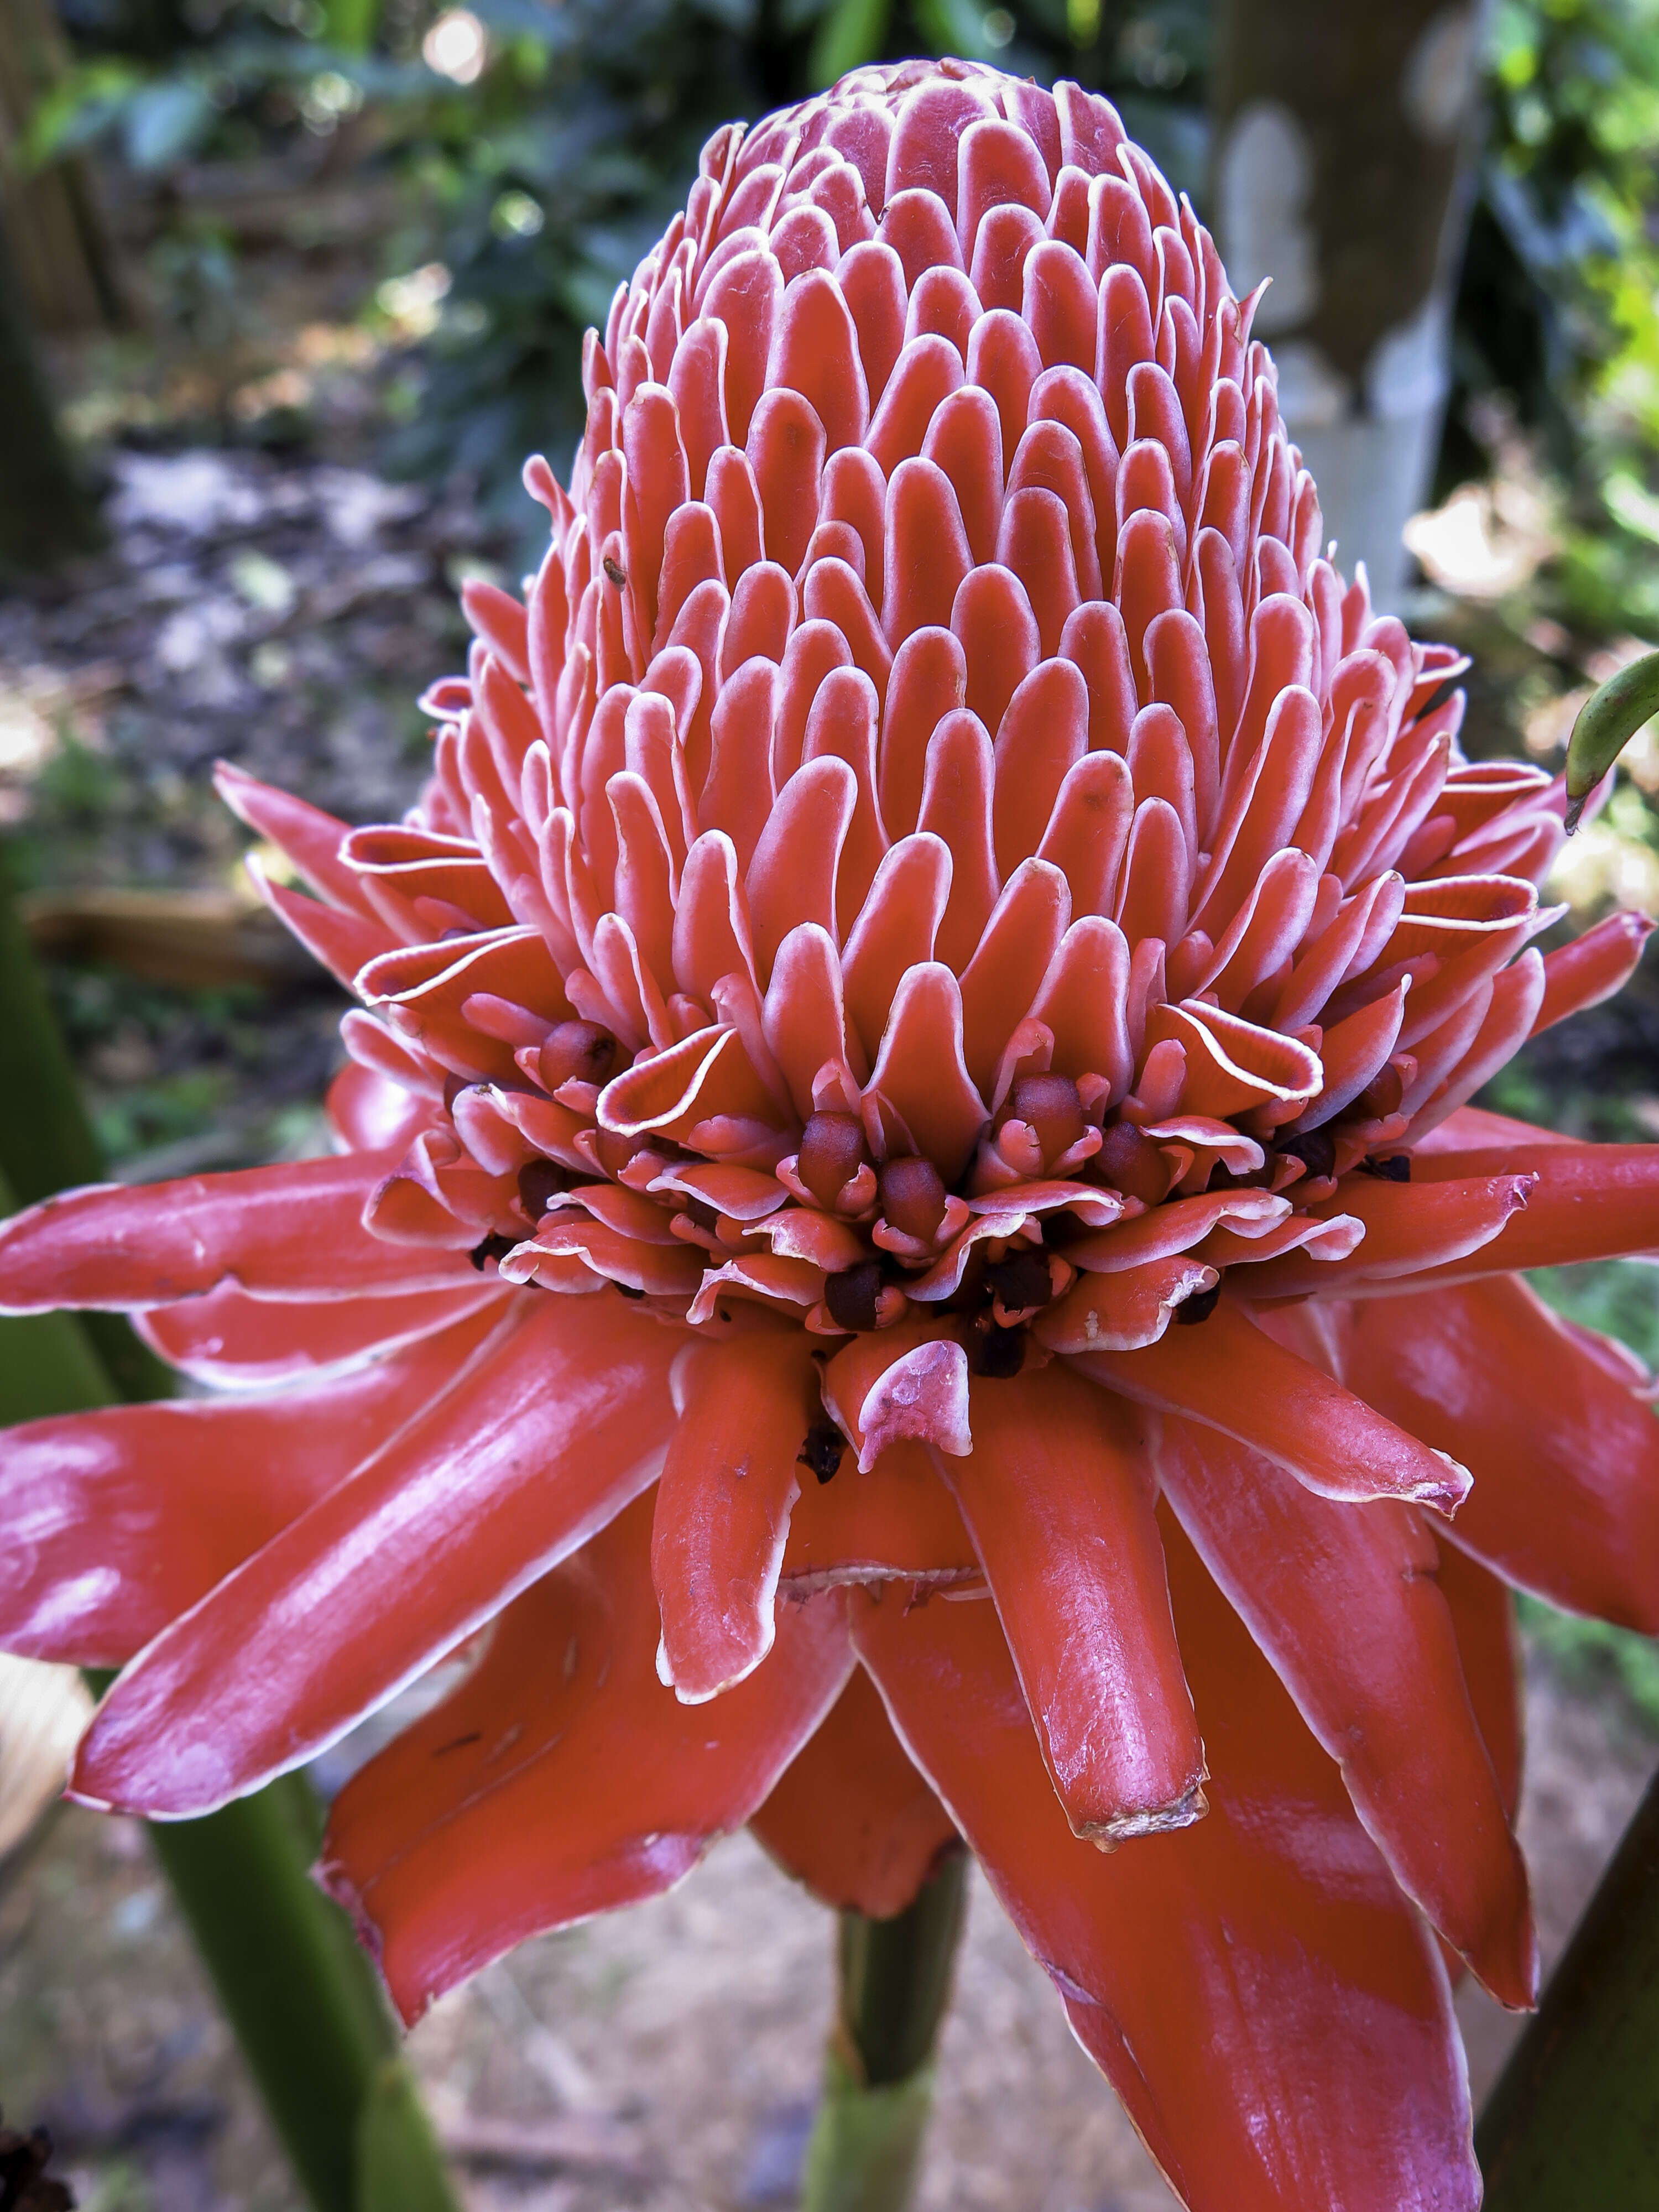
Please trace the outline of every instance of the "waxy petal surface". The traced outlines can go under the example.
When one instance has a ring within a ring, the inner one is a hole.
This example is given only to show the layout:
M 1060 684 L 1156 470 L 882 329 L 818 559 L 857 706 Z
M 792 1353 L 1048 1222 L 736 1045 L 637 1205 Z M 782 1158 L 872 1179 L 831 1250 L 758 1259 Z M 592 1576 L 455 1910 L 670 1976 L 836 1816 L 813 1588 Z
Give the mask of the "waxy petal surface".
M 840 1694 L 853 1663 L 838 1595 L 787 1608 L 773 1664 L 708 1708 L 686 1709 L 657 1680 L 653 1656 L 658 1631 L 649 1572 L 650 1500 L 639 1499 L 565 1565 L 539 1581 L 504 1613 L 484 1656 L 463 1685 L 356 1775 L 335 1802 L 322 1851 L 321 1877 L 372 1945 L 404 2020 L 412 2023 L 436 1996 L 525 1937 L 662 1891 L 683 1878 L 713 1840 L 749 1818 Z
M 396 1153 L 349 1155 L 144 1186 L 94 1186 L 50 1199 L 0 1225 L 0 1311 L 26 1313 L 61 1307 L 130 1310 L 181 1301 L 232 1282 L 253 1295 L 331 1299 L 409 1292 L 465 1283 L 471 1274 L 466 1253 L 424 1247 L 416 1249 L 386 1243 L 362 1227 L 362 1209 L 377 1184 L 398 1163 Z
M 1338 1336 L 1343 1376 L 1377 1407 L 1424 1431 L 1431 1428 L 1470 1469 L 1474 1484 L 1452 1528 L 1453 1538 L 1510 1580 L 1574 1610 L 1659 1634 L 1659 1426 L 1648 1403 L 1589 1355 L 1528 1286 L 1507 1276 L 1351 1308 Z
M 1176 1616 L 1210 1753 L 1209 1816 L 1191 1828 L 1101 1855 L 1073 1837 L 1051 1796 L 1013 1667 L 990 1605 L 860 1601 L 853 1615 L 854 1638 L 903 1740 L 966 1835 L 1023 1937 L 1057 1984 L 1079 2038 L 1112 2081 L 1137 2128 L 1191 2212 L 1471 2212 L 1480 2201 L 1463 2064 L 1443 1972 L 1425 1932 L 1350 1809 L 1336 1769 L 1303 1729 L 1286 1695 L 1178 1535 L 1172 1535 L 1171 1576 Z
M 1386 1499 L 1356 1510 L 1315 1496 L 1272 1463 L 1206 1430 L 1165 1417 L 1156 1459 L 1165 1496 L 1210 1572 L 1267 1657 L 1321 1745 L 1340 1763 L 1356 1811 L 1402 1886 L 1501 2000 L 1521 2008 L 1534 2001 L 1538 1962 L 1525 1872 L 1464 1680 L 1452 1617 L 1437 1585 L 1438 1548 L 1419 1510 Z
M 799 1457 L 818 1409 L 810 1339 L 797 1331 L 757 1330 L 720 1344 L 687 1348 L 677 1378 L 679 1413 L 658 1486 L 652 1548 L 652 1572 L 663 1616 L 659 1674 L 685 1703 L 702 1703 L 744 1679 L 764 1659 L 773 1643 L 775 1601 L 793 1507 L 806 1472 Z
M 672 1419 L 665 1383 L 673 1340 L 611 1295 L 602 1299 L 535 1301 L 511 1316 L 441 1398 L 401 1431 L 351 1482 L 315 1503 L 157 1639 L 107 1696 L 77 1755 L 71 1790 L 81 1801 L 181 1819 L 208 1811 L 315 1754 L 468 1635 L 592 1534 L 654 1478 Z
M 17 1654 L 91 1668 L 120 1667 L 276 1533 L 341 1482 L 451 1381 L 491 1325 L 489 1316 L 459 1324 L 404 1358 L 383 1361 L 306 1390 L 240 1399 L 124 1406 L 31 1423 L 0 1433 L 0 1644 Z
M 1170 1618 L 1144 1417 L 1057 1364 L 1052 1369 L 972 1386 L 973 1451 L 966 1459 L 936 1458 L 977 1548 L 1033 1717 L 1054 1787 L 1075 1833 L 1103 1844 L 1185 1826 L 1203 1814 L 1204 1755 Z
M 302 1380 L 418 1342 L 476 1313 L 501 1305 L 507 1286 L 483 1279 L 452 1289 L 343 1301 L 282 1301 L 253 1297 L 230 1284 L 174 1305 L 145 1310 L 132 1316 L 137 1333 L 163 1358 L 197 1382 L 224 1388 L 242 1388 Z
M 1504 1163 L 1510 1172 L 1537 1178 L 1528 1193 L 1525 1211 L 1470 1262 L 1450 1261 L 1425 1276 L 1429 1283 L 1455 1283 L 1486 1274 L 1575 1263 L 1659 1249 L 1659 1146 L 1579 1144 L 1546 1137 L 1541 1143 L 1510 1146 Z M 1455 1150 L 1427 1155 L 1419 1170 L 1437 1185 L 1459 1178 L 1463 1163 Z
M 1198 1328 L 1172 1329 L 1152 1345 L 1129 1352 L 1093 1352 L 1073 1355 L 1074 1364 L 1091 1379 L 1143 1406 L 1188 1417 L 1264 1455 L 1319 1494 L 1350 1504 L 1390 1497 L 1456 1507 L 1469 1489 L 1468 1477 L 1453 1461 L 1374 1411 L 1368 1403 L 1256 1328 L 1244 1309 L 1225 1297 Z

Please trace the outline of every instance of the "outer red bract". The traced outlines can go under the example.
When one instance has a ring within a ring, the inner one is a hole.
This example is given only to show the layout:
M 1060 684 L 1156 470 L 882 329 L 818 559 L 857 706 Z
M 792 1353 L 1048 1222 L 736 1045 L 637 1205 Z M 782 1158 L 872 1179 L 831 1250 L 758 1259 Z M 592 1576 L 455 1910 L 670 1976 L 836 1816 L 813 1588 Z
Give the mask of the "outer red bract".
M 1659 1629 L 1659 1433 L 1625 1356 L 1552 1318 L 1511 1271 L 1659 1244 L 1659 1152 L 1565 1143 L 1466 1103 L 1528 1035 L 1618 988 L 1646 931 L 1624 916 L 1541 960 L 1537 884 L 1561 838 L 1562 791 L 1535 769 L 1463 761 L 1454 656 L 1413 642 L 1322 556 L 1320 508 L 1211 240 L 1098 99 L 958 65 L 906 64 L 711 142 L 688 204 L 587 346 L 588 424 L 568 493 L 532 462 L 552 543 L 526 600 L 473 586 L 469 674 L 434 688 L 434 775 L 407 822 L 355 831 L 228 769 L 225 795 L 312 885 L 269 897 L 361 999 L 331 1100 L 340 1158 L 147 1189 L 72 1193 L 0 1236 L 0 1300 L 124 1307 L 186 1373 L 258 1393 L 32 1425 L 3 1445 L 0 1633 L 12 1650 L 126 1669 L 80 1750 L 77 1794 L 162 1817 L 198 1814 L 312 1755 L 441 1656 L 477 1637 L 465 1685 L 362 1771 L 336 1804 L 325 1857 L 407 2014 L 526 1934 L 659 1889 L 743 1820 L 832 1902 L 890 1914 L 961 1830 L 1180 2193 L 1202 2212 L 1473 2207 L 1480 2192 L 1439 1936 L 1507 2003 L 1531 2000 L 1534 1942 L 1513 1818 L 1518 1744 L 1505 1581 L 1650 1631 Z

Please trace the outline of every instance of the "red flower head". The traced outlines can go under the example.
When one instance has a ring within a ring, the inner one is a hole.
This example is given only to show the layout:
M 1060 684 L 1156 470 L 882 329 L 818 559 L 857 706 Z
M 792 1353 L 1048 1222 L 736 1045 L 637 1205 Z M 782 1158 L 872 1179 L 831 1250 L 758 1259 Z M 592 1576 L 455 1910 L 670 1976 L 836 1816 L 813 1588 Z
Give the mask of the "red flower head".
M 710 142 L 687 205 L 586 347 L 587 427 L 568 494 L 533 461 L 552 544 L 526 601 L 475 585 L 469 675 L 434 687 L 434 775 L 404 824 L 353 830 L 228 769 L 225 794 L 318 893 L 268 886 L 276 910 L 358 995 L 331 1103 L 340 1156 L 155 1188 L 78 1193 L 19 1218 L 0 1241 L 0 1298 L 125 1308 L 186 1373 L 260 1393 L 33 1425 L 5 1446 L 0 1632 L 12 1650 L 126 1669 L 80 1749 L 78 1796 L 167 1817 L 204 1811 L 307 1758 L 486 1625 L 464 1686 L 367 1766 L 337 1802 L 325 1859 L 408 2014 L 522 1936 L 662 1888 L 744 1820 L 825 1898 L 880 1915 L 902 1907 L 955 1826 L 965 1836 L 1176 2187 L 1194 2208 L 1472 2207 L 1479 2191 L 1445 1969 L 1424 1921 L 1507 2003 L 1533 1996 L 1534 1940 L 1511 1820 L 1519 1751 L 1504 1581 L 1649 1630 L 1659 1628 L 1659 1435 L 1621 1353 L 1553 1320 L 1513 1271 L 1659 1243 L 1659 1153 L 1564 1142 L 1466 1104 L 1528 1035 L 1618 987 L 1645 932 L 1622 916 L 1543 960 L 1536 884 L 1561 838 L 1562 792 L 1535 769 L 1464 762 L 1453 655 L 1415 644 L 1322 556 L 1320 508 L 1212 241 L 1099 99 L 956 64 L 907 64 Z

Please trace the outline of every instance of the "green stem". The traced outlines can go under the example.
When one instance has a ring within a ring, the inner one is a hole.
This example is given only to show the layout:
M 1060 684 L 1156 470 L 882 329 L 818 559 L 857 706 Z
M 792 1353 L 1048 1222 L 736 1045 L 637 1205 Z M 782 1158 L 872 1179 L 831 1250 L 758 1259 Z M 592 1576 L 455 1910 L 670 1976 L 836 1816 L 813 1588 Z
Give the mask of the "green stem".
M 0 1316 L 0 1428 L 27 1420 L 82 1411 L 114 1402 L 116 1395 L 106 1370 L 76 1316 L 63 1311 L 39 1316 Z M 0 1170 L 0 1219 L 13 1210 L 14 1203 L 3 1172 Z
M 29 939 L 15 904 L 6 854 L 0 850 L 0 1167 L 18 1205 L 32 1205 L 61 1189 L 103 1179 L 106 1166 Z M 137 1400 L 169 1395 L 173 1388 L 172 1372 L 138 1340 L 122 1315 L 88 1313 L 78 1323 L 124 1399 Z
M 1486 2212 L 1577 2212 L 1589 2204 L 1632 2208 L 1659 2203 L 1659 1778 L 1656 1778 L 1632 1819 L 1530 2021 L 1480 2117 L 1474 2143 L 1486 2183 Z
M 343 1913 L 308 1877 L 321 1835 L 321 1810 L 308 1782 L 295 1773 L 200 1820 L 150 1826 L 150 1837 L 276 2129 L 316 2212 L 459 2212 L 434 2137 L 398 2051 L 397 2033 L 376 1974 Z M 0 1216 L 68 1182 L 98 1179 L 103 1164 L 28 942 L 0 879 Z M 115 1316 L 0 1317 L 0 1424 L 97 1407 L 124 1396 L 164 1395 L 145 1388 L 147 1362 L 167 1386 L 171 1377 Z M 100 1356 L 106 1341 L 127 1354 L 125 1375 Z
M 942 1862 L 906 1911 L 885 1920 L 846 1911 L 840 1918 L 838 2013 L 828 2056 L 823 2095 L 806 2155 L 800 2212 L 903 2212 L 910 2201 L 931 2104 L 935 2044 L 950 1996 L 954 1960 L 964 1919 L 967 1853 L 957 1848 Z
M 240 2045 L 302 2185 L 319 2212 L 356 2212 L 358 2120 L 380 2066 L 395 2052 L 392 2027 L 344 1918 L 309 1881 L 314 1797 L 300 1778 L 289 1778 L 199 1820 L 151 1825 L 151 1844 L 173 1888 Z

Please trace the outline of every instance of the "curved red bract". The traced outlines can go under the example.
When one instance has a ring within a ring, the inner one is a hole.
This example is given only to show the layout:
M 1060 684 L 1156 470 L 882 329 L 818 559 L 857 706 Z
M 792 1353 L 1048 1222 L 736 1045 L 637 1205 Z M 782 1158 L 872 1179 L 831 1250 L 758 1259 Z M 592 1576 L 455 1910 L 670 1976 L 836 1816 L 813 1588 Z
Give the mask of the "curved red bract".
M 1530 2002 L 1537 1961 L 1515 1808 L 1515 1674 L 1496 1575 L 1650 1628 L 1659 1616 L 1659 1457 L 1638 1373 L 1536 1306 L 1513 1269 L 1659 1246 L 1659 1149 L 1562 1143 L 1467 1104 L 1529 1034 L 1618 988 L 1647 932 L 1626 917 L 1544 960 L 1538 885 L 1562 838 L 1562 788 L 1536 768 L 1464 761 L 1455 655 L 1415 641 L 1326 558 L 1317 493 L 1279 419 L 1273 370 L 1206 234 L 1097 97 L 959 64 L 905 64 L 710 142 L 688 203 L 586 345 L 587 428 L 568 489 L 532 461 L 550 544 L 526 599 L 472 584 L 468 671 L 433 688 L 434 775 L 407 821 L 355 830 L 229 769 L 223 794 L 315 892 L 267 887 L 283 919 L 356 990 L 332 1162 L 63 1199 L 0 1231 L 0 1306 L 120 1305 L 192 1376 L 271 1384 L 258 1399 L 37 1425 L 0 1443 L 0 1644 L 131 1662 L 80 1747 L 78 1796 L 164 1816 L 201 1812 L 307 1759 L 469 1638 L 477 1656 L 464 1685 L 359 1774 L 338 1802 L 324 1858 L 407 2014 L 526 1933 L 663 1888 L 743 1820 L 832 1903 L 898 1911 L 957 1826 L 975 1848 L 1151 2146 L 1194 2212 L 1459 2212 L 1479 2201 L 1462 2069 L 1435 1930 L 1508 2003 Z M 200 1534 L 224 1440 L 238 1506 Z

